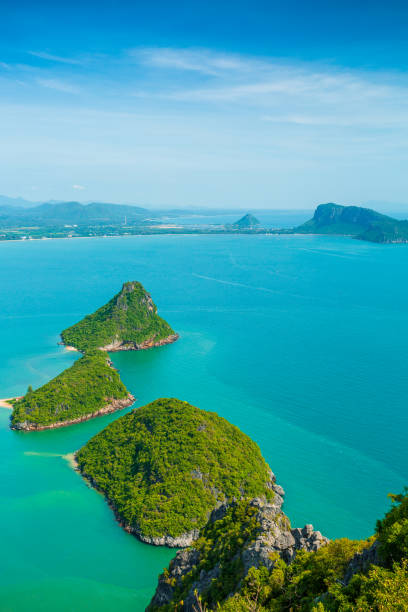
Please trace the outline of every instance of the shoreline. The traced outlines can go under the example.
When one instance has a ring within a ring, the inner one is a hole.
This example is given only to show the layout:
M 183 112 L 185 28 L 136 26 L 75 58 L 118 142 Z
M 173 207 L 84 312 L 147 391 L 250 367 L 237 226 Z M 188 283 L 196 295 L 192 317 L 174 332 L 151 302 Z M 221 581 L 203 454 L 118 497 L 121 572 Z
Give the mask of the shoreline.
M 126 344 L 122 342 L 118 343 L 113 342 L 113 343 L 101 347 L 97 347 L 96 349 L 107 353 L 115 352 L 147 350 L 153 348 L 168 345 L 174 343 L 180 338 L 179 334 L 175 333 L 155 342 L 154 340 L 147 340 L 138 345 L 134 342 Z M 64 347 L 67 351 L 80 353 L 83 352 L 71 345 L 65 345 L 63 341 L 57 343 Z
M 126 344 L 122 343 L 116 344 L 114 343 L 106 345 L 102 347 L 98 347 L 100 351 L 109 352 L 133 351 L 146 350 L 153 348 L 167 345 L 171 344 L 175 342 L 179 339 L 179 334 L 175 333 L 155 342 L 154 340 L 147 340 L 138 345 L 139 344 L 133 343 Z
M 148 536 L 143 534 L 138 527 L 130 525 L 122 518 L 113 501 L 107 495 L 105 491 L 99 487 L 92 477 L 81 470 L 77 460 L 77 451 L 63 456 L 72 469 L 79 474 L 87 486 L 103 496 L 104 500 L 113 513 L 113 517 L 116 523 L 128 534 L 145 544 L 164 547 L 171 549 L 178 548 L 187 548 L 199 537 L 199 529 L 193 529 L 192 531 L 181 534 L 177 536 L 171 536 L 167 534 L 160 536 Z
M 114 400 L 110 403 L 95 412 L 83 415 L 74 419 L 53 423 L 46 425 L 38 425 L 34 423 L 29 423 L 26 421 L 9 426 L 11 429 L 17 431 L 23 431 L 28 432 L 55 429 L 81 423 L 90 420 L 99 416 L 103 416 L 131 406 L 136 400 L 136 399 L 130 392 L 126 398 L 118 399 Z

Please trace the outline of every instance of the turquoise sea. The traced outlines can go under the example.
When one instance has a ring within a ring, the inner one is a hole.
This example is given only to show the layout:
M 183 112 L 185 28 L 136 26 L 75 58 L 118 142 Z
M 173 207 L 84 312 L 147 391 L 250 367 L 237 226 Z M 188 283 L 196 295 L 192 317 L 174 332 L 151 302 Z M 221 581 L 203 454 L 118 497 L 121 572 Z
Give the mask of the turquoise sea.
M 140 280 L 151 293 L 161 313 L 182 336 L 176 344 L 149 351 L 113 354 L 113 361 L 140 406 L 160 396 L 175 396 L 222 415 L 255 439 L 286 492 L 285 509 L 295 527 L 310 523 L 330 537 L 366 537 L 372 533 L 376 519 L 388 508 L 387 492 L 399 492 L 408 481 L 408 282 L 408 247 L 380 246 L 340 237 L 294 236 L 208 236 L 202 235 L 58 240 L 0 243 L 0 398 L 24 393 L 29 383 L 37 387 L 69 365 L 77 357 L 58 345 L 58 332 L 107 301 L 126 280 Z M 121 413 L 65 429 L 27 434 L 8 430 L 9 410 L 0 409 L 0 485 L 1 505 L 0 608 L 2 612 L 142 611 L 153 593 L 159 573 L 175 552 L 145 545 L 121 530 L 101 496 L 88 487 L 62 456 L 75 450 Z

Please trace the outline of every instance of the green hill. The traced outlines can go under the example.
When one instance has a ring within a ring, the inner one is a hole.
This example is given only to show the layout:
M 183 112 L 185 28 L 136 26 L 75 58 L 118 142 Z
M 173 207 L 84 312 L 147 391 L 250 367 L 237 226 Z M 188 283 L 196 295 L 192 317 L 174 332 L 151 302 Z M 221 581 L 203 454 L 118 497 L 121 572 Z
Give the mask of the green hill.
M 330 203 L 319 205 L 316 209 L 313 218 L 295 229 L 295 233 L 305 233 L 349 235 L 362 240 L 380 243 L 396 243 L 408 241 L 408 221 L 401 221 L 379 213 L 373 210 L 355 206 L 342 206 L 337 204 Z
M 233 224 L 234 229 L 235 228 L 244 229 L 250 229 L 256 227 L 260 223 L 258 219 L 253 215 L 249 213 L 245 215 L 240 219 Z
M 61 335 L 64 344 L 72 346 L 83 352 L 89 349 L 99 348 L 112 351 L 119 350 L 137 350 L 174 342 L 178 337 L 169 325 L 157 313 L 157 308 L 153 302 L 151 296 L 138 281 L 124 283 L 122 290 L 107 303 L 92 314 L 87 316 L 76 324 L 63 331 Z
M 109 359 L 106 354 L 100 351 L 92 351 L 79 359 L 69 368 L 41 387 L 34 391 L 30 389 L 22 399 L 15 401 L 10 423 L 13 429 L 32 430 L 47 429 L 80 422 L 96 416 L 109 413 L 132 404 L 134 399 L 120 380 L 118 372 L 111 367 Z
M 134 410 L 113 422 L 88 442 L 76 455 L 79 470 L 96 487 L 104 493 L 122 524 L 145 542 L 173 546 L 189 545 L 206 521 L 210 512 L 218 503 L 227 499 L 260 496 L 270 498 L 274 495 L 270 485 L 271 473 L 256 444 L 237 428 L 213 412 L 206 412 L 178 399 L 159 399 L 144 407 Z

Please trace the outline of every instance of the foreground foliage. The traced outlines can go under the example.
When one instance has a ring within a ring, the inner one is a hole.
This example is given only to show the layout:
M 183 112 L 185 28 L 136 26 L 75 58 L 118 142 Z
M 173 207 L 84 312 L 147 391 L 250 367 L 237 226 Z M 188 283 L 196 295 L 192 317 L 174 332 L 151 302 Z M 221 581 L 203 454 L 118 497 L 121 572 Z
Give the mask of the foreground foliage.
M 299 551 L 292 563 L 288 565 L 278 556 L 272 569 L 251 567 L 245 578 L 239 552 L 253 538 L 256 528 L 251 506 L 244 501 L 228 510 L 226 517 L 206 526 L 193 546 L 200 551 L 199 563 L 184 577 L 181 585 L 176 586 L 171 604 L 149 609 L 167 612 L 184 609 L 183 602 L 192 585 L 199 578 L 201 569 L 210 570 L 219 562 L 221 566 L 221 574 L 214 577 L 208 589 L 200 595 L 196 594 L 196 611 L 246 612 L 408 612 L 408 493 L 402 495 L 391 496 L 393 504 L 385 518 L 377 522 L 376 535 L 364 541 L 353 541 L 345 538 L 332 541 L 315 552 Z M 344 579 L 347 570 L 356 554 L 375 550 L 377 546 L 378 554 L 375 563 L 356 566 L 347 584 Z
M 91 414 L 103 408 L 113 400 L 127 398 L 128 391 L 121 381 L 118 372 L 110 367 L 108 355 L 100 351 L 91 351 L 79 359 L 70 367 L 34 392 L 30 386 L 24 397 L 15 403 L 11 419 L 12 426 L 16 426 L 20 423 L 25 423 L 39 425 L 47 425 L 71 420 Z
M 167 323 L 157 315 L 157 309 L 150 296 L 139 282 L 127 282 L 123 286 L 121 291 L 117 294 L 106 304 L 74 325 L 62 332 L 61 336 L 64 343 L 74 347 L 83 352 L 90 349 L 100 348 L 115 342 L 119 342 L 139 344 L 151 340 L 158 342 L 175 333 Z
M 139 530 L 143 535 L 156 537 L 165 534 L 175 537 L 202 527 L 206 522 L 210 511 L 215 505 L 217 500 L 244 496 L 253 497 L 261 495 L 271 498 L 273 494 L 267 485 L 269 478 L 269 469 L 263 458 L 257 445 L 237 428 L 213 412 L 206 412 L 178 399 L 159 399 L 116 420 L 89 441 L 77 454 L 78 467 L 108 498 L 124 523 Z

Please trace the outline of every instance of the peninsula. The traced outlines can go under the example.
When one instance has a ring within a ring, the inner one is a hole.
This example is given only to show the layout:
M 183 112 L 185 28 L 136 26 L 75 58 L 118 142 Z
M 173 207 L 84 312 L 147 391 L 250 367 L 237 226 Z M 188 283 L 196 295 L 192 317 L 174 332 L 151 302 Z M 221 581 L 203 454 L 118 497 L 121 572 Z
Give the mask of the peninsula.
M 122 526 L 143 541 L 151 544 L 181 547 L 191 544 L 207 521 L 212 510 L 221 504 L 245 497 L 261 497 L 268 501 L 274 498 L 273 484 L 270 470 L 265 462 L 257 445 L 236 427 L 215 413 L 201 410 L 181 400 L 164 398 L 132 411 L 111 423 L 77 452 L 76 459 L 79 471 L 96 488 L 104 493 Z
M 113 367 L 107 355 L 100 351 L 90 351 L 79 359 L 69 368 L 41 387 L 35 390 L 29 389 L 24 397 L 18 400 L 13 400 L 13 411 L 11 417 L 11 425 L 12 429 L 28 431 L 50 429 L 74 424 L 130 406 L 134 402 L 134 398 L 128 391 L 121 381 L 118 373 Z
M 82 352 L 91 349 L 99 349 L 105 351 L 137 350 L 160 346 L 174 342 L 178 339 L 178 336 L 165 320 L 157 314 L 157 308 L 150 295 L 138 281 L 124 283 L 121 291 L 117 294 L 106 304 L 74 325 L 64 330 L 61 335 L 63 344 L 73 347 Z

